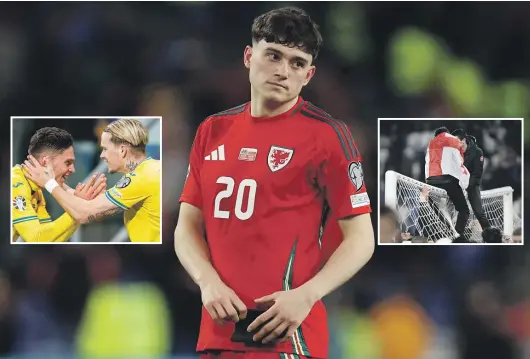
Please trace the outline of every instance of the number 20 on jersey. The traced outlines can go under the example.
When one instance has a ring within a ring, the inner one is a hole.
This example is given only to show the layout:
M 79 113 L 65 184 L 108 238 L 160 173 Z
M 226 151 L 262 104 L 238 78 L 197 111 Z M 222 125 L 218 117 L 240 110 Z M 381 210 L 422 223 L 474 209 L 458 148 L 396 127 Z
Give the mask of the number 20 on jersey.
M 217 179 L 216 183 L 226 185 L 226 188 L 218 193 L 215 198 L 214 205 L 214 218 L 227 219 L 232 215 L 241 220 L 247 220 L 253 216 L 257 186 L 256 180 L 251 179 L 244 179 L 237 185 L 237 189 L 235 205 L 233 211 L 220 209 L 222 200 L 229 198 L 234 194 L 234 190 L 236 186 L 236 182 L 232 177 L 222 176 Z M 244 206 L 243 206 L 245 194 L 247 187 L 248 189 L 248 196 L 246 199 L 246 209 L 243 210 Z

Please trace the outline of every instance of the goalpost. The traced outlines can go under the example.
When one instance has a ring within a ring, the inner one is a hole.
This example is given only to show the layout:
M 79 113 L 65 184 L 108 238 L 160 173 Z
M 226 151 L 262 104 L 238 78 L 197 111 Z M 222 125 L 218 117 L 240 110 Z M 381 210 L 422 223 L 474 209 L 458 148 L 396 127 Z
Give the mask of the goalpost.
M 445 190 L 421 182 L 393 171 L 386 171 L 385 176 L 385 205 L 394 210 L 397 214 L 402 233 L 409 233 L 415 237 L 423 237 L 436 242 L 440 240 L 453 240 L 457 235 L 455 228 L 457 213 L 452 202 L 448 197 Z M 509 187 L 503 187 L 481 192 L 482 205 L 486 216 L 491 225 L 500 229 L 506 237 L 512 237 L 514 230 L 520 226 L 520 220 L 514 212 L 513 207 L 513 189 Z M 470 210 L 470 215 L 465 232 L 472 242 L 482 242 L 482 229 L 472 210 L 468 200 L 468 206 Z

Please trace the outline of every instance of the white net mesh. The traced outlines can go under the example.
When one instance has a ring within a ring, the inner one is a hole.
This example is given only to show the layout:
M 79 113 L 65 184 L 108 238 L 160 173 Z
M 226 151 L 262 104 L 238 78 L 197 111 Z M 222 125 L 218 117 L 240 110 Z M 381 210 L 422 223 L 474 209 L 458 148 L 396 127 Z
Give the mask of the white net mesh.
M 442 240 L 453 240 L 457 235 L 455 228 L 457 213 L 452 202 L 448 197 L 445 190 L 431 186 L 393 171 L 387 171 L 385 175 L 385 204 L 396 211 L 399 220 L 402 233 L 408 233 L 413 237 L 419 237 L 436 242 Z M 520 228 L 521 222 L 519 217 L 514 213 L 512 196 L 513 190 L 510 186 L 481 192 L 482 205 L 486 216 L 491 226 L 499 228 L 504 234 L 505 238 L 510 238 L 514 230 Z M 482 229 L 468 201 L 470 216 L 465 229 L 465 235 L 471 242 L 482 242 Z

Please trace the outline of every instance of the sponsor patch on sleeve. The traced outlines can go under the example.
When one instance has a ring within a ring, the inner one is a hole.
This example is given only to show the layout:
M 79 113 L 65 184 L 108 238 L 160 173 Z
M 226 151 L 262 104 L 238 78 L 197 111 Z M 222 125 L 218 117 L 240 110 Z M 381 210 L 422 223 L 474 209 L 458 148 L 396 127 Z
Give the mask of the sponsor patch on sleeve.
M 20 196 L 16 196 L 12 201 L 12 204 L 14 208 L 20 211 L 24 211 L 26 208 L 26 201 L 24 197 Z
M 364 176 L 362 166 L 363 165 L 359 162 L 351 162 L 348 167 L 348 172 L 350 180 L 354 187 L 356 192 L 360 191 L 363 186 L 364 182 Z
M 368 205 L 370 204 L 370 200 L 368 194 L 366 193 L 358 193 L 360 194 L 355 194 L 350 196 L 350 200 L 351 202 L 352 208 L 356 208 Z

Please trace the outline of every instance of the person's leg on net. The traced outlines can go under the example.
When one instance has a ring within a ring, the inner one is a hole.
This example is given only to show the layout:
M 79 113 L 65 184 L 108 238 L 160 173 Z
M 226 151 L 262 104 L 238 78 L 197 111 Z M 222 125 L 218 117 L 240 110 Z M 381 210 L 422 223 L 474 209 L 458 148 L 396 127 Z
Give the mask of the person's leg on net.
M 433 196 L 429 196 L 427 205 L 431 207 L 430 208 L 429 215 L 423 218 L 422 228 L 425 228 L 425 235 L 428 239 L 436 241 L 446 237 L 445 231 L 442 231 L 441 228 L 451 228 L 451 224 L 447 218 L 444 215 L 442 211 Z
M 447 185 L 446 190 L 448 194 L 449 199 L 454 203 L 455 209 L 458 213 L 457 220 L 455 227 L 456 232 L 458 233 L 461 239 L 465 239 L 464 234 L 465 228 L 470 215 L 469 209 L 467 203 L 464 193 L 457 181 L 453 181 Z
M 467 190 L 469 202 L 470 202 L 472 209 L 483 230 L 491 226 L 488 221 L 483 208 L 480 193 L 480 189 L 478 185 L 474 185 Z

